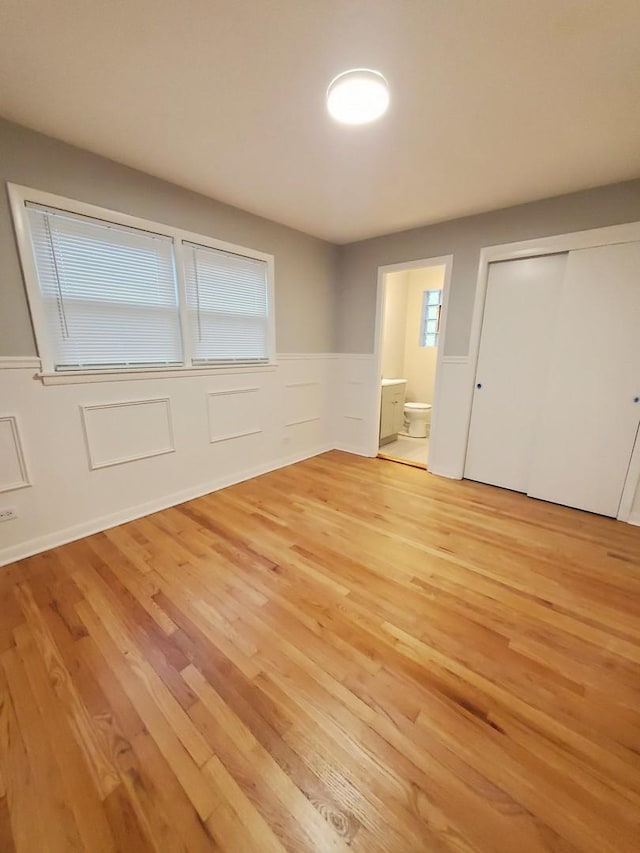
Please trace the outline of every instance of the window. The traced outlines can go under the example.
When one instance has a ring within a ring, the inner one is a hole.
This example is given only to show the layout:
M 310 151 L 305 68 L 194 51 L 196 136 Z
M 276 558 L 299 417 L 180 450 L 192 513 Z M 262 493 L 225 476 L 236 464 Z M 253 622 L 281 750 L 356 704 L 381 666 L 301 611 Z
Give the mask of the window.
M 270 363 L 274 322 L 272 307 L 272 257 L 176 229 L 28 189 L 10 185 L 11 203 L 43 372 L 185 368 Z
M 182 364 L 182 350 L 172 241 L 166 237 L 107 223 L 28 203 L 27 207 L 40 291 L 53 363 L 56 370 L 92 368 L 173 365 Z
M 264 261 L 232 254 L 185 242 L 184 249 L 187 302 L 193 364 L 200 364 L 214 362 L 268 361 L 268 325 L 267 266 Z
M 422 347 L 437 347 L 439 334 L 442 292 L 439 288 L 438 290 L 432 290 L 424 291 L 423 295 L 422 310 L 422 319 L 420 331 L 420 338 L 419 345 Z

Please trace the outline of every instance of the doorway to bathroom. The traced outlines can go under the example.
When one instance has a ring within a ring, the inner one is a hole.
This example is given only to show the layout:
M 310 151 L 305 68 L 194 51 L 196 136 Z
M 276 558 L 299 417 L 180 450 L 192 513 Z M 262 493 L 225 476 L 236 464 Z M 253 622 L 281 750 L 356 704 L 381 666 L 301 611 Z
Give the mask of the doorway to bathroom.
M 379 403 L 377 446 L 378 457 L 424 469 L 428 468 L 431 448 L 437 420 L 437 380 L 439 359 L 444 331 L 444 318 L 451 264 L 451 257 L 440 257 L 381 267 L 379 273 L 376 356 L 377 354 L 379 384 L 376 390 Z

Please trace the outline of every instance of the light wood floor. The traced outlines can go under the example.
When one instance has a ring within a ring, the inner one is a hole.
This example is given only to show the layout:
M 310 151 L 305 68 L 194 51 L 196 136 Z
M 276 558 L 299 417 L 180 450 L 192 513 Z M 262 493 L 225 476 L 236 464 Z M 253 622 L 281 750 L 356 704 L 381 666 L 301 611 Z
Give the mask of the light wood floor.
M 504 851 L 508 853 L 638 851 L 640 803 L 640 529 L 473 483 L 447 481 L 406 466 L 333 452 L 0 569 L 0 851 L 45 851 L 283 851 Z

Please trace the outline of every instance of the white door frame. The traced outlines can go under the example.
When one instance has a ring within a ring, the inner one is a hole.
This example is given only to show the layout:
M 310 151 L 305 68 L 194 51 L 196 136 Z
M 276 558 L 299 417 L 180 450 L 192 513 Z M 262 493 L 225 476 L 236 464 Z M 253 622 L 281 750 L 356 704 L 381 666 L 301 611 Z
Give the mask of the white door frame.
M 465 466 L 469 435 L 473 397 L 473 389 L 475 384 L 489 269 L 491 262 L 538 256 L 619 243 L 640 241 L 640 222 L 633 222 L 565 234 L 481 248 L 479 266 L 469 345 L 469 378 L 468 417 L 466 429 L 465 456 Z M 636 441 L 627 475 L 617 518 L 622 521 L 629 521 L 634 498 L 640 477 L 640 441 Z M 634 523 L 640 523 L 640 519 L 634 519 Z
M 441 364 L 444 349 L 447 321 L 448 302 L 453 261 L 453 254 L 380 266 L 378 268 L 374 356 L 375 370 L 375 381 L 372 391 L 370 438 L 368 439 L 369 455 L 377 456 L 379 444 L 379 429 L 381 402 L 382 339 L 386 289 L 385 288 L 387 274 L 395 272 L 415 270 L 427 267 L 445 266 L 442 292 L 442 302 L 438 348 L 436 359 L 436 375 L 433 406 L 431 414 L 431 430 L 430 447 L 436 443 L 438 431 L 438 402 L 440 386 Z

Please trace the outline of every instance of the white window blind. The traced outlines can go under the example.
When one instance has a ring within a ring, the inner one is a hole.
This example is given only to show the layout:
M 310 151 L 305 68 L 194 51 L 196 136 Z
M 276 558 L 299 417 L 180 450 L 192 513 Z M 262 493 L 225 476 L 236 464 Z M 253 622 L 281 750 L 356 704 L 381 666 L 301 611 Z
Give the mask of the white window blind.
M 221 362 L 267 362 L 269 357 L 269 314 L 267 265 L 265 261 L 210 248 L 193 243 L 183 242 L 188 318 L 193 364 Z
M 179 365 L 183 360 L 173 247 L 171 238 L 27 202 L 38 277 L 55 370 L 108 367 Z

